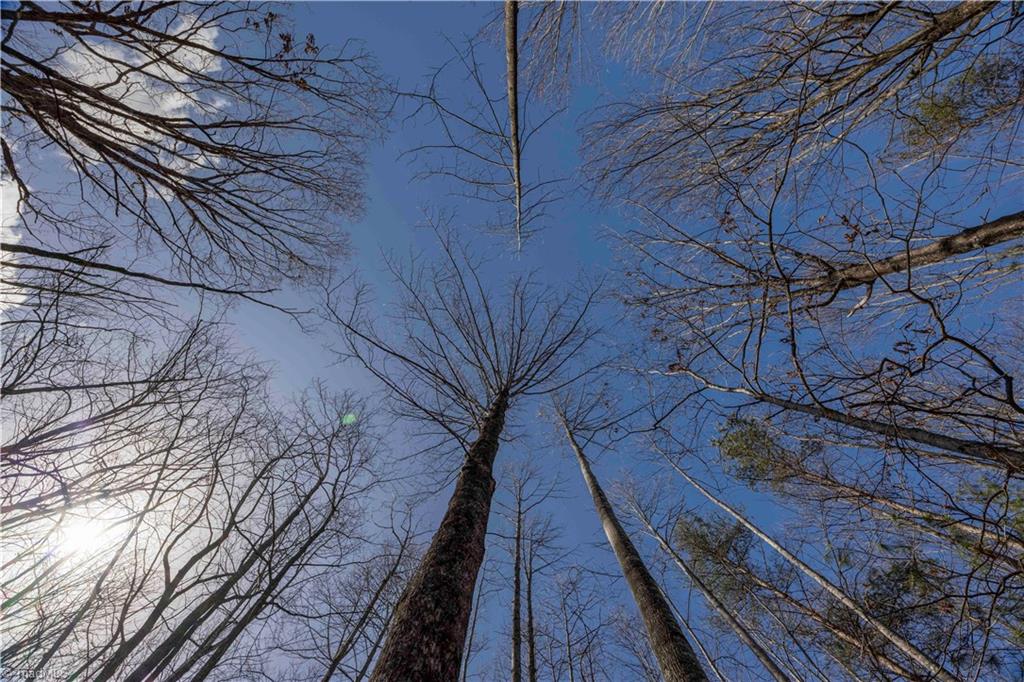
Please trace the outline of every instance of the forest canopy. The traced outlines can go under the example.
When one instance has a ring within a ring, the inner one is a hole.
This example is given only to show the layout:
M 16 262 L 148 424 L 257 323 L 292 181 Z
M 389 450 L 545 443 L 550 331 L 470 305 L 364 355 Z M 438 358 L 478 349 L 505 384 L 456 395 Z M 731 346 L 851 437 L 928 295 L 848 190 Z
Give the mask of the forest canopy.
M 1024 677 L 1024 221 L 1021 126 L 1024 121 L 1024 12 L 1020 3 L 572 2 L 568 0 L 435 3 L 0 2 L 3 107 L 0 467 L 0 679 L 486 682 L 913 680 L 1008 682 Z

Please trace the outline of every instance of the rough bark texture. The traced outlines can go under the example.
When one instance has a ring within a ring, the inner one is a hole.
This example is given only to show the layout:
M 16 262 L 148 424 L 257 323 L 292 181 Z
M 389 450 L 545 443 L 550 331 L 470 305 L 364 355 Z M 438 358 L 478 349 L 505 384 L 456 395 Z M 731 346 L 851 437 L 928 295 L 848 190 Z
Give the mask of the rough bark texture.
M 708 679 L 696 655 L 679 626 L 660 588 L 647 569 L 640 555 L 617 519 L 611 505 L 593 474 L 584 453 L 576 441 L 570 429 L 566 426 L 566 434 L 577 459 L 603 528 L 629 586 L 647 631 L 650 644 L 666 682 L 704 682 Z
M 458 678 L 476 578 L 483 560 L 488 519 L 495 485 L 492 474 L 507 406 L 507 398 L 499 395 L 483 422 L 479 436 L 468 452 L 447 510 L 426 554 L 396 607 L 393 621 L 371 679 L 375 682 L 442 682 Z

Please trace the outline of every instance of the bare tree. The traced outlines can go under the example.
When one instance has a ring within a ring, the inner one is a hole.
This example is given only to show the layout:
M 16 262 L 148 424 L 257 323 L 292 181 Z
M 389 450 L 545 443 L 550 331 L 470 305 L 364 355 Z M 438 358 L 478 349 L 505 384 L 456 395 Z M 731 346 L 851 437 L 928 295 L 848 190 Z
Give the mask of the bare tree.
M 632 514 L 639 520 L 650 536 L 656 540 L 663 551 L 668 554 L 679 569 L 707 601 L 716 615 L 726 621 L 737 637 L 756 657 L 771 677 L 779 682 L 787 682 L 791 678 L 785 674 L 749 630 L 718 596 L 711 587 L 700 578 L 673 547 L 667 534 L 656 528 L 654 518 L 656 500 L 650 496 L 646 499 L 641 499 L 637 491 L 631 488 L 627 491 L 626 500 Z M 682 514 L 675 516 L 676 524 L 685 524 Z
M 544 227 L 549 207 L 561 198 L 556 188 L 563 179 L 524 175 L 523 160 L 535 139 L 563 110 L 557 109 L 537 119 L 533 114 L 532 88 L 519 88 L 516 44 L 518 3 L 510 0 L 505 6 L 506 93 L 504 97 L 492 95 L 485 69 L 478 57 L 476 44 L 470 41 L 464 49 L 456 49 L 456 57 L 435 72 L 425 90 L 408 95 L 419 104 L 411 116 L 429 117 L 440 131 L 440 139 L 416 146 L 406 152 L 424 165 L 419 177 L 445 179 L 453 195 L 487 204 L 495 219 L 484 228 L 497 234 L 511 236 L 517 252 L 522 250 L 524 242 Z M 445 94 L 445 82 L 454 68 L 471 87 L 463 102 L 452 102 Z
M 1014 613 L 1024 587 L 1019 578 L 1021 555 L 1019 540 L 1020 509 L 1011 500 L 1018 498 L 1019 480 L 982 472 L 966 478 L 959 470 L 923 465 L 914 480 L 901 471 L 809 439 L 797 446 L 774 431 L 768 423 L 734 419 L 724 426 L 717 445 L 722 463 L 734 476 L 752 487 L 769 491 L 808 519 L 815 519 L 836 546 L 836 571 L 864 584 L 862 601 L 934 651 L 946 650 L 959 678 L 998 674 L 1014 665 L 1018 625 Z M 848 618 L 847 630 L 856 634 L 863 630 L 857 622 Z M 884 642 L 876 642 L 873 648 L 885 650 Z M 829 609 L 834 623 L 836 609 Z
M 961 485 L 959 490 L 938 470 L 920 469 L 928 474 L 926 481 L 911 485 L 897 477 L 872 467 L 866 458 L 856 461 L 826 444 L 808 439 L 798 445 L 790 445 L 767 422 L 733 417 L 723 425 L 716 443 L 722 462 L 732 474 L 752 487 L 768 488 L 778 495 L 798 501 L 863 510 L 871 517 L 902 525 L 973 553 L 977 562 L 997 562 L 1013 570 L 1024 557 L 1024 543 L 1016 529 L 1018 512 L 1008 502 L 1020 484 L 1016 479 L 987 475 L 977 476 L 969 480 L 971 488 L 997 490 L 1005 486 L 1008 490 L 1006 503 L 998 495 L 986 497 L 984 502 Z M 954 481 L 965 483 L 964 479 L 955 476 Z
M 526 460 L 506 468 L 502 477 L 503 485 L 511 499 L 508 503 L 499 500 L 497 504 L 512 528 L 511 535 L 495 532 L 498 537 L 511 545 L 512 568 L 511 651 L 511 676 L 514 682 L 521 682 L 523 678 L 523 649 L 527 651 L 526 671 L 527 679 L 536 681 L 536 648 L 533 627 L 533 579 L 549 560 L 544 560 L 541 555 L 551 548 L 551 534 L 537 524 L 542 518 L 534 513 L 538 508 L 558 496 L 560 483 L 557 479 L 545 481 L 533 460 Z M 523 611 L 525 601 L 525 634 Z
M 980 160 L 997 165 L 1006 163 L 997 150 L 1000 143 L 1011 139 L 1024 103 L 1019 73 L 1001 79 L 1019 66 L 1019 10 L 1006 5 L 969 2 L 938 6 L 815 7 L 785 2 L 768 6 L 721 6 L 700 26 L 708 41 L 707 56 L 679 62 L 665 73 L 663 91 L 642 100 L 612 107 L 591 132 L 593 170 L 607 191 L 651 204 L 686 198 L 707 205 L 725 195 L 731 199 L 737 188 L 772 187 L 778 167 L 796 159 L 807 174 L 820 174 L 827 156 L 839 146 L 860 143 L 857 132 L 880 123 L 899 145 L 909 135 L 939 143 L 945 156 L 974 143 L 984 150 Z
M 266 370 L 233 350 L 209 310 L 211 298 L 258 300 L 284 280 L 298 282 L 322 274 L 346 243 L 327 215 L 357 216 L 362 208 L 362 154 L 389 112 L 389 96 L 372 60 L 353 44 L 336 52 L 293 34 L 285 17 L 267 6 L 190 3 L 123 4 L 27 2 L 3 6 L 4 167 L 5 231 L 3 248 L 3 518 L 6 539 L 18 550 L 5 564 L 5 663 L 36 671 L 99 679 L 200 679 L 233 671 L 242 676 L 268 665 L 268 646 L 259 633 L 279 626 L 286 603 L 330 566 L 338 575 L 348 570 L 353 537 L 365 522 L 360 497 L 378 480 L 373 430 L 345 417 L 364 410 L 353 396 L 335 396 L 318 387 L 293 407 L 272 404 L 265 389 Z M 175 291 L 197 293 L 188 315 L 175 307 Z M 8 239 L 9 212 L 19 220 Z
M 476 632 L 481 619 L 481 613 L 486 607 L 485 597 L 491 597 L 498 589 L 492 568 L 496 565 L 496 561 L 490 565 L 485 561 L 478 576 L 469 628 L 466 638 L 463 658 L 459 681 L 466 682 L 470 679 L 470 667 L 479 653 L 486 649 L 488 643 L 486 634 Z
M 1019 334 L 1002 314 L 976 320 L 977 306 L 994 294 L 1015 299 L 1001 288 L 1020 277 L 1016 261 L 1024 226 L 1018 206 L 1004 202 L 1001 178 L 1014 164 L 994 150 L 1014 143 L 1013 132 L 1022 110 L 1018 81 L 997 76 L 1019 59 L 1018 12 L 1001 5 L 963 3 L 941 8 L 815 8 L 783 4 L 754 8 L 725 8 L 704 27 L 714 47 L 705 58 L 678 65 L 651 101 L 609 110 L 606 124 L 594 129 L 595 168 L 604 189 L 637 205 L 644 226 L 628 237 L 637 254 L 635 303 L 649 321 L 652 337 L 667 349 L 666 371 L 691 378 L 699 389 L 720 393 L 722 406 L 759 403 L 772 413 L 788 412 L 795 431 L 825 431 L 828 437 L 867 437 L 894 458 L 936 457 L 1018 472 L 1024 459 L 1020 430 L 1021 407 L 1013 386 L 1022 361 L 1013 349 Z M 907 128 L 924 125 L 940 149 L 908 149 Z M 954 177 L 967 178 L 958 192 L 942 191 Z M 954 159 L 970 158 L 967 174 Z M 971 196 L 988 197 L 977 206 Z
M 364 146 L 378 131 L 391 103 L 372 59 L 351 44 L 336 52 L 318 45 L 314 36 L 295 36 L 281 12 L 266 6 L 190 2 L 144 5 L 27 2 L 3 7 L 4 181 L 16 187 L 25 236 L 20 243 L 3 243 L 4 251 L 17 255 L 18 267 L 42 270 L 74 264 L 90 278 L 115 272 L 124 277 L 250 295 L 263 293 L 281 279 L 296 281 L 325 267 L 345 244 L 338 230 L 325 222 L 329 213 L 358 216 L 363 204 L 361 185 Z M 69 171 L 66 188 L 40 176 L 30 155 L 47 148 Z M 65 202 L 70 190 L 80 201 Z
M 665 680 L 707 680 L 706 675 L 695 653 L 683 634 L 661 589 L 650 573 L 639 553 L 620 523 L 611 504 L 593 473 L 588 460 L 576 438 L 576 431 L 583 428 L 598 402 L 556 402 L 556 412 L 565 434 L 578 462 L 599 519 L 630 589 L 647 630 L 649 641 Z
M 539 678 L 539 659 L 538 608 L 539 580 L 556 568 L 564 553 L 558 543 L 560 532 L 550 516 L 536 516 L 527 524 L 524 534 L 524 560 L 523 565 L 525 586 L 526 618 L 525 637 L 527 652 L 527 679 L 531 682 L 536 682 Z
M 544 643 L 541 648 L 541 658 L 551 679 L 567 679 L 571 682 L 609 679 L 607 657 L 611 627 L 610 613 L 606 610 L 607 602 L 593 574 L 581 566 L 574 565 L 563 568 L 555 579 L 548 598 L 544 601 L 546 627 L 542 629 Z
M 243 651 L 258 657 L 263 649 L 244 646 L 252 627 L 277 614 L 278 604 L 307 580 L 317 565 L 345 566 L 346 538 L 361 521 L 358 499 L 374 483 L 372 438 L 364 427 L 342 424 L 341 416 L 358 407 L 352 398 L 313 393 L 291 411 L 273 410 L 261 394 L 261 371 L 235 363 L 216 336 L 198 326 L 144 382 L 79 387 L 75 393 L 93 398 L 93 402 L 68 401 L 75 412 L 37 410 L 40 399 L 56 405 L 46 393 L 31 393 L 4 408 L 12 428 L 3 452 L 8 460 L 4 488 L 5 539 L 15 551 L 7 561 L 4 657 L 8 664 L 31 670 L 54 670 L 101 679 L 160 677 L 202 679 Z
M 508 136 L 512 166 L 513 200 L 515 211 L 514 227 L 517 251 L 521 251 L 523 236 L 522 206 L 523 194 L 521 175 L 521 148 L 519 130 L 518 84 L 519 78 L 518 39 L 518 21 L 519 3 L 515 0 L 504 0 L 504 25 L 507 72 Z
M 375 656 L 377 644 L 382 638 L 404 584 L 416 564 L 416 549 L 413 543 L 411 515 L 406 513 L 399 524 L 393 523 L 392 537 L 379 554 L 360 566 L 358 570 L 348 575 L 326 575 L 321 588 L 313 595 L 306 593 L 301 596 L 302 611 L 295 611 L 299 632 L 288 638 L 300 652 L 322 637 L 326 640 L 323 652 L 327 665 L 320 679 L 328 682 L 337 675 L 349 680 L 357 670 L 370 664 Z M 320 616 L 321 609 L 332 615 L 337 614 L 340 626 Z M 337 608 L 343 604 L 351 604 L 356 607 L 350 611 Z
M 794 567 L 816 583 L 827 593 L 877 632 L 910 660 L 936 678 L 948 682 L 953 682 L 956 678 L 907 639 L 869 612 L 826 576 L 798 557 L 761 529 L 748 518 L 698 482 L 691 476 L 673 459 L 666 457 L 676 472 L 705 497 L 776 552 Z
M 357 292 L 351 311 L 343 314 L 328 295 L 332 317 L 346 336 L 346 353 L 360 362 L 392 392 L 398 414 L 419 419 L 459 448 L 463 459 L 449 506 L 417 571 L 402 598 L 372 678 L 379 680 L 402 680 L 417 678 L 457 679 L 477 575 L 481 564 L 494 487 L 493 467 L 509 410 L 526 397 L 548 393 L 573 380 L 572 359 L 593 335 L 583 321 L 594 294 L 557 296 L 525 279 L 515 279 L 503 289 L 503 303 L 497 304 L 482 282 L 480 265 L 442 236 L 440 265 L 402 270 L 393 262 L 390 268 L 405 296 L 396 321 L 404 338 L 400 343 L 386 341 L 366 319 L 362 292 Z

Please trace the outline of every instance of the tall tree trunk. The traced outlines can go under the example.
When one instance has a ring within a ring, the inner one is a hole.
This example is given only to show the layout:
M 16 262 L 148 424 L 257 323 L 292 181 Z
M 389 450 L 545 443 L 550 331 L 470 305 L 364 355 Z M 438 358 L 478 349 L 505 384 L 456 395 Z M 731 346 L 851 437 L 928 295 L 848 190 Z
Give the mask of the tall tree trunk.
M 611 505 L 593 474 L 583 450 L 578 444 L 567 422 L 563 419 L 565 433 L 576 456 L 599 518 L 629 586 L 646 628 L 650 644 L 666 682 L 705 682 L 707 677 L 697 657 L 675 619 L 658 585 L 649 572 L 638 552 L 619 522 Z
M 522 682 L 522 662 L 521 658 L 522 644 L 521 619 L 521 584 L 522 558 L 521 554 L 523 515 L 521 505 L 521 500 L 517 499 L 514 559 L 513 598 L 512 609 L 512 646 L 511 657 L 513 682 Z
M 690 567 L 669 543 L 665 537 L 655 528 L 649 517 L 637 507 L 634 512 L 647 529 L 649 534 L 656 539 L 660 546 L 673 560 L 687 578 L 707 600 L 717 615 L 726 621 L 740 640 L 750 649 L 774 679 L 780 682 L 790 682 L 790 678 L 783 672 L 747 629 L 731 611 Z
M 515 221 L 514 225 L 518 252 L 522 247 L 522 203 L 521 158 L 518 117 L 518 33 L 517 28 L 518 2 L 514 0 L 506 0 L 504 6 L 504 25 L 507 71 L 507 92 L 509 119 L 509 143 L 511 156 L 515 214 Z
M 536 651 L 536 643 L 534 623 L 533 598 L 533 579 L 534 575 L 533 560 L 533 551 L 532 546 L 527 554 L 525 571 L 526 589 L 526 634 L 528 678 L 529 682 L 537 682 L 538 678 Z
M 795 613 L 802 614 L 835 637 L 857 650 L 864 651 L 865 655 L 890 672 L 909 680 L 917 679 L 918 676 L 896 661 L 866 644 L 862 636 L 851 634 L 837 624 L 830 621 L 807 603 L 794 597 L 743 566 L 728 564 L 732 570 L 748 579 L 756 586 L 766 591 L 793 609 Z M 837 660 L 833 655 L 833 660 Z
M 928 671 L 933 678 L 942 682 L 956 682 L 955 677 L 905 638 L 868 613 L 855 601 L 823 575 L 794 555 L 729 505 L 715 496 L 689 476 L 678 464 L 666 457 L 675 470 L 710 501 L 735 519 L 784 558 L 815 582 L 834 598 L 855 614 L 910 659 L 923 669 Z
M 486 532 L 495 485 L 492 473 L 508 402 L 507 394 L 502 393 L 494 401 L 482 424 L 479 435 L 467 454 L 447 510 L 420 565 L 396 606 L 394 619 L 371 679 L 375 682 L 409 682 L 421 680 L 454 680 L 458 677 L 476 580 L 484 555 Z

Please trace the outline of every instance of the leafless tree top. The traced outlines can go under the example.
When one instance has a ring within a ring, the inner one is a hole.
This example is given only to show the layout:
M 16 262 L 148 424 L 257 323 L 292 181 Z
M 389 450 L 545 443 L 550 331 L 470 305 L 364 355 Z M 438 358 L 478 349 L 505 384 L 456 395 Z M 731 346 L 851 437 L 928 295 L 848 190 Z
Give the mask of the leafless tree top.
M 548 393 L 571 381 L 583 371 L 571 361 L 595 334 L 585 318 L 596 297 L 594 289 L 559 294 L 526 276 L 515 277 L 498 290 L 486 284 L 486 265 L 454 242 L 450 236 L 440 236 L 441 261 L 431 265 L 415 261 L 406 266 L 389 259 L 389 269 L 402 294 L 391 320 L 397 340 L 375 329 L 366 312 L 370 304 L 365 290 L 359 290 L 348 312 L 341 310 L 336 289 L 328 298 L 330 316 L 346 337 L 345 354 L 355 358 L 392 391 L 402 415 L 429 422 L 442 434 L 464 444 L 496 400 L 511 404 L 521 397 Z
M 390 103 L 373 61 L 354 44 L 333 52 L 320 46 L 314 36 L 296 36 L 272 5 L 226 3 L 23 3 L 3 8 L 4 173 L 19 189 L 18 209 L 33 240 L 52 245 L 72 237 L 92 248 L 109 247 L 118 233 L 129 243 L 167 253 L 175 270 L 190 279 L 253 288 L 282 278 L 295 279 L 322 266 L 344 243 L 331 223 L 334 215 L 357 216 L 362 208 L 362 155 L 367 137 L 376 134 Z M 45 177 L 39 153 L 62 160 L 67 176 Z

